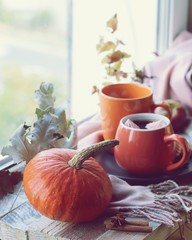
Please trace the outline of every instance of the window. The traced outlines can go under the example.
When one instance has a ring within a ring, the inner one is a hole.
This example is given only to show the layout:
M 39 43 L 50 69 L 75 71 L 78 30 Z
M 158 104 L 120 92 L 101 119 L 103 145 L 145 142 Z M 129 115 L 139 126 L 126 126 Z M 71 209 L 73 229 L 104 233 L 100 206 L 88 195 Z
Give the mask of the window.
M 157 20 L 158 18 L 157 25 L 157 45 L 156 43 L 157 52 L 162 53 L 168 48 L 175 37 L 182 31 L 187 29 L 188 13 L 188 7 L 189 1 L 187 0 L 179 1 L 181 0 L 160 0 L 158 1 L 158 5 Z
M 97 94 L 91 95 L 92 86 L 103 81 L 105 75 L 104 70 L 96 51 L 96 44 L 98 43 L 100 35 L 106 34 L 106 22 L 117 12 L 119 23 L 118 31 L 120 38 L 126 43 L 128 50 L 134 57 L 138 67 L 142 66 L 144 62 L 153 58 L 152 52 L 158 50 L 163 51 L 169 46 L 170 42 L 179 31 L 186 28 L 186 25 L 188 0 L 147 0 L 143 1 L 139 0 L 99 0 L 95 1 L 85 0 L 19 0 L 15 1 L 9 0 L 0 0 L 0 105 L 1 103 L 0 114 L 1 118 L 0 125 L 0 146 L 7 144 L 10 136 L 17 127 L 25 121 L 30 124 L 33 120 L 36 104 L 34 97 L 34 90 L 38 89 L 41 82 L 45 81 L 52 82 L 55 87 L 55 93 L 58 103 L 65 104 L 67 110 L 74 119 L 80 120 L 86 116 L 95 113 L 98 109 L 98 98 Z M 179 7 L 182 3 L 182 11 L 178 11 Z
M 76 1 L 74 0 L 73 9 L 73 59 L 72 66 L 73 70 L 72 79 L 72 98 L 71 102 L 72 108 L 72 113 L 75 118 L 80 119 L 87 115 L 92 114 L 98 104 L 98 97 L 90 95 L 93 84 L 94 85 L 101 82 L 105 78 L 104 68 L 101 64 L 96 51 L 96 45 L 99 40 L 99 36 L 105 32 L 106 28 L 106 21 L 112 17 L 116 13 L 118 14 L 119 22 L 120 37 L 127 45 L 128 50 L 134 57 L 138 67 L 142 66 L 146 61 L 151 60 L 154 56 L 152 52 L 162 53 L 168 48 L 175 37 L 183 30 L 187 29 L 188 7 L 188 0 L 147 0 L 143 1 L 137 0 L 102 0 L 92 1 L 86 0 Z
M 34 97 L 34 91 L 39 88 L 41 82 L 53 82 L 55 89 L 55 94 L 59 103 L 62 104 L 67 101 L 68 97 L 67 65 L 68 61 L 67 44 L 68 37 L 67 36 L 67 1 L 59 0 L 19 0 L 15 1 L 9 0 L 0 0 L 0 33 L 1 37 L 0 42 L 0 101 L 1 105 L 0 112 L 1 119 L 0 124 L 0 146 L 4 145 L 8 143 L 8 139 L 13 132 L 21 123 L 25 122 L 30 125 L 34 121 L 36 104 Z
M 124 41 L 127 46 L 128 51 L 136 58 L 137 66 L 141 66 L 147 59 L 151 59 L 152 53 L 156 50 L 157 12 L 157 0 L 147 0 L 143 1 L 137 0 L 132 1 L 132 0 L 99 0 L 95 1 L 83 0 L 80 1 L 74 1 L 73 8 L 73 60 L 72 65 L 73 71 L 72 78 L 73 82 L 72 89 L 72 113 L 77 119 L 81 119 L 86 115 L 93 114 L 98 104 L 98 95 L 91 96 L 91 92 L 92 86 L 103 81 L 104 77 L 105 77 L 104 68 L 101 63 L 96 51 L 96 45 L 99 41 L 99 37 L 105 34 L 106 30 L 106 21 L 110 19 L 117 12 L 119 23 L 118 30 L 120 39 Z

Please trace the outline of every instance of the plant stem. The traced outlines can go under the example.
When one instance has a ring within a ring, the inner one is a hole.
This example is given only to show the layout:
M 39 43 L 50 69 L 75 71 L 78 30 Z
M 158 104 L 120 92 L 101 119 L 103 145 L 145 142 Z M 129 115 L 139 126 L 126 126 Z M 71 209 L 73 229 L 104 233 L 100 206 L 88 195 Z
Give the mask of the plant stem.
M 88 159 L 88 158 L 93 157 L 97 154 L 103 151 L 108 150 L 108 149 L 113 147 L 119 144 L 119 141 L 115 139 L 111 139 L 113 140 L 107 140 L 94 144 L 93 145 L 81 150 L 77 153 L 76 153 L 72 159 L 68 161 L 68 165 L 71 167 L 78 169 L 81 169 L 82 167 L 83 162 Z

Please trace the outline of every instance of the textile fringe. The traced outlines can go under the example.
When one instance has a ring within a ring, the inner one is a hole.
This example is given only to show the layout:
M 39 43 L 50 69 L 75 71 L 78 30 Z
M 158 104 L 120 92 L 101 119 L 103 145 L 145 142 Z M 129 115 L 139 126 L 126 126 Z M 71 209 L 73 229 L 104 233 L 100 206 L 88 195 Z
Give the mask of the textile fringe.
M 182 223 L 182 218 L 181 213 L 185 213 L 187 217 L 188 221 L 191 221 L 192 211 L 192 199 L 185 197 L 192 194 L 192 187 L 188 186 L 180 186 L 172 180 L 170 180 L 157 184 L 147 186 L 154 194 L 154 199 L 155 199 L 154 203 L 150 206 L 139 207 L 135 208 L 133 207 L 123 208 L 119 210 L 131 217 L 145 217 L 150 220 L 158 222 L 163 223 L 169 226 L 173 226 L 176 223 Z
M 171 193 L 176 193 L 189 196 L 188 195 L 192 194 L 192 187 L 187 185 L 180 186 L 175 182 L 172 180 L 169 180 L 162 182 L 158 184 L 152 184 L 148 186 L 151 191 L 156 194 L 161 195 Z
M 177 212 L 173 211 L 170 209 L 160 208 L 161 206 L 157 204 L 154 204 L 154 206 L 150 207 L 131 208 L 123 208 L 118 211 L 122 212 L 129 217 L 143 217 L 155 222 L 163 223 L 169 226 L 173 226 L 175 223 L 182 222 L 182 218 L 181 217 Z

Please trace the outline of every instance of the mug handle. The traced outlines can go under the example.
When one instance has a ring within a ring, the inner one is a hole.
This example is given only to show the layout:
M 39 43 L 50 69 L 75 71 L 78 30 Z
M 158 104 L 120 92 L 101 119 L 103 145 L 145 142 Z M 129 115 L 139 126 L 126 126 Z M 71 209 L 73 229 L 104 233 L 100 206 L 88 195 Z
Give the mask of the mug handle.
M 153 111 L 158 107 L 160 107 L 166 110 L 167 114 L 167 116 L 170 120 L 172 117 L 172 111 L 170 105 L 164 101 L 162 101 L 158 103 L 154 103 L 152 107 Z
M 169 143 L 173 141 L 177 143 L 181 148 L 182 152 L 182 156 L 180 160 L 178 162 L 174 163 L 172 163 L 166 167 L 165 171 L 171 171 L 176 169 L 183 165 L 190 157 L 191 153 L 191 149 L 189 144 L 185 138 L 180 135 L 176 134 L 172 134 L 170 135 L 166 135 L 164 138 L 165 143 Z

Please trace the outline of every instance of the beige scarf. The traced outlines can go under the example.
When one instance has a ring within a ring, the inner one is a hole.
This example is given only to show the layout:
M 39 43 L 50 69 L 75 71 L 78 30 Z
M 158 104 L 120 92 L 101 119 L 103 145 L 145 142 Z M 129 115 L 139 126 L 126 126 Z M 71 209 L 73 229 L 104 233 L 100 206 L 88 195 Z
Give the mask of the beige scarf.
M 132 186 L 117 177 L 111 175 L 110 178 L 113 188 L 113 195 L 108 211 L 112 213 L 122 212 L 129 217 L 145 217 L 153 221 L 166 224 L 172 226 L 178 222 L 182 222 L 182 213 L 188 214 L 188 219 L 191 218 L 192 208 L 192 198 L 188 197 L 192 194 L 192 186 L 180 186 L 175 182 L 171 180 L 165 181 L 160 183 L 147 186 Z

